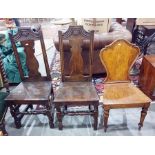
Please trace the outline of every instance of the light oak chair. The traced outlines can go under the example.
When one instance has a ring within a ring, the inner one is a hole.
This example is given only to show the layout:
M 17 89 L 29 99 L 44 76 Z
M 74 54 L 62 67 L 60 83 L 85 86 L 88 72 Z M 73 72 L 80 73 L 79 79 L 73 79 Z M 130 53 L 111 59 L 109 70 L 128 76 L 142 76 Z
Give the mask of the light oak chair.
M 132 83 L 131 82 L 129 78 L 129 72 L 140 52 L 139 48 L 125 40 L 118 40 L 107 46 L 100 51 L 100 58 L 102 63 L 106 70 L 107 74 L 105 81 L 103 97 L 104 120 L 104 129 L 106 133 L 109 114 L 110 109 L 125 108 L 135 108 L 142 107 L 141 116 L 139 126 L 139 131 L 143 125 L 144 120 L 147 113 L 147 111 L 150 105 L 151 99 L 148 97 Z

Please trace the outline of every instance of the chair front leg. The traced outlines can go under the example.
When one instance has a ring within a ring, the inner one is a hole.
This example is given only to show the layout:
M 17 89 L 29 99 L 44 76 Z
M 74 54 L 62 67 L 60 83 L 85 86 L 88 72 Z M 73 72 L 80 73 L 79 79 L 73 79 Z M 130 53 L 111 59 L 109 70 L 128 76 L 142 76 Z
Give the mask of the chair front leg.
M 140 123 L 138 124 L 139 128 L 137 129 L 141 130 L 141 127 L 143 127 L 144 120 L 147 114 L 148 109 L 150 105 L 149 103 L 146 107 L 146 105 L 143 107 L 142 108 L 140 120 Z
M 14 119 L 15 124 L 17 129 L 21 128 L 22 124 L 21 126 L 21 118 L 19 117 L 18 116 L 17 112 L 19 112 L 19 106 L 18 108 L 16 107 L 14 106 L 16 105 L 10 105 L 9 108 L 10 106 L 10 111 L 12 116 Z
M 95 105 L 94 108 L 94 130 L 97 130 L 98 120 L 98 105 Z
M 104 107 L 104 131 L 106 132 L 108 127 L 107 123 L 108 125 L 109 112 L 110 109 L 105 106 Z
M 58 105 L 56 106 L 57 114 L 58 124 L 59 130 L 62 130 L 63 129 L 62 120 L 63 115 L 61 109 L 62 108 Z
M 49 124 L 50 128 L 54 128 L 54 122 L 53 124 L 54 118 L 54 109 L 52 108 L 54 108 L 52 104 L 53 104 L 51 98 L 50 98 L 46 105 L 46 114 L 49 120 Z
M 4 119 L 0 125 L 0 129 L 2 132 L 4 136 L 8 136 L 8 134 L 5 128 L 5 121 Z

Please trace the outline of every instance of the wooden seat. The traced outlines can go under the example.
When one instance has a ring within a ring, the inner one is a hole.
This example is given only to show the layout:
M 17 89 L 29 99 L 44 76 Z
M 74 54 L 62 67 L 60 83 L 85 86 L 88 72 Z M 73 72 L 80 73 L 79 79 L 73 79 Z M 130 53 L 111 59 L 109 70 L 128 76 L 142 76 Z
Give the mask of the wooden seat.
M 54 103 L 59 102 L 71 102 L 71 104 L 72 105 L 73 103 L 72 102 L 75 101 L 79 101 L 79 105 L 81 101 L 82 102 L 88 102 L 88 98 L 90 102 L 94 101 L 98 101 L 98 95 L 96 93 L 96 89 L 95 89 L 93 84 L 89 82 L 65 82 L 61 84 L 58 92 L 56 93 L 54 101 L 56 102 Z M 87 103 L 86 104 L 87 106 Z
M 60 30 L 59 33 L 59 47 L 61 58 L 61 68 L 62 82 L 58 90 L 56 91 L 54 101 L 57 111 L 57 115 L 59 128 L 61 131 L 63 127 L 62 123 L 62 119 L 63 115 L 67 114 L 70 115 L 90 115 L 94 117 L 94 127 L 95 131 L 97 129 L 98 119 L 98 109 L 99 99 L 96 91 L 94 86 L 92 82 L 92 59 L 93 43 L 93 39 L 94 33 L 92 32 L 89 33 L 84 30 L 82 26 L 70 26 L 68 30 L 64 33 L 63 34 Z M 72 107 L 76 106 L 81 107 L 80 111 L 72 111 L 67 109 L 71 106 Z M 86 40 L 89 45 L 89 50 L 84 52 L 83 47 L 84 49 L 83 44 Z M 65 42 L 68 42 L 70 47 L 69 50 L 64 47 Z M 88 110 L 83 110 L 82 107 L 85 106 L 89 107 Z M 68 71 L 69 69 L 69 73 L 68 75 Z M 64 111 L 61 109 L 65 109 Z
M 6 78 L 6 75 L 4 69 L 2 60 L 1 55 L 0 53 L 0 76 L 2 84 L 0 87 L 0 132 L 2 132 L 2 135 L 8 135 L 8 134 L 5 128 L 5 116 L 8 108 L 7 107 L 5 102 L 5 98 L 8 96 L 9 92 L 9 86 L 8 82 Z M 5 88 L 4 90 L 1 90 L 2 87 L 2 89 Z
M 32 104 L 32 102 L 37 104 L 37 102 L 48 102 L 49 93 L 51 90 L 51 81 L 42 81 L 38 82 L 21 82 L 16 88 L 12 90 L 9 96 L 7 97 L 7 101 L 12 101 L 10 102 L 17 104 L 15 103 L 21 104 Z M 25 100 L 25 103 L 24 102 Z
M 113 109 L 114 107 L 116 108 L 120 106 L 121 104 L 123 107 L 123 104 L 127 105 L 131 107 L 135 107 L 136 106 L 138 107 L 142 105 L 142 103 L 149 102 L 150 102 L 150 100 L 145 94 L 141 93 L 141 91 L 131 83 L 116 83 L 112 84 L 105 84 L 104 87 L 105 90 L 104 95 L 103 101 L 104 105 L 111 105 Z
M 100 58 L 102 63 L 106 69 L 107 75 L 105 82 L 103 96 L 103 100 L 104 118 L 104 129 L 106 132 L 107 128 L 107 124 L 109 115 L 109 111 L 110 109 L 119 108 L 133 108 L 142 107 L 141 118 L 140 117 L 139 130 L 143 126 L 143 122 L 145 117 L 147 113 L 147 111 L 150 105 L 151 99 L 148 97 L 132 83 L 129 79 L 129 72 L 140 52 L 139 48 L 125 40 L 117 40 L 105 48 L 100 51 Z
M 51 80 L 50 71 L 46 53 L 45 46 L 42 33 L 41 28 L 40 26 L 36 27 L 20 27 L 16 35 L 9 34 L 13 49 L 18 67 L 20 75 L 22 81 L 15 89 L 11 91 L 9 95 L 5 100 L 7 104 L 10 108 L 11 113 L 14 118 L 16 127 L 19 128 L 21 127 L 21 119 L 22 119 L 24 115 L 39 114 L 43 114 L 47 116 L 49 120 L 49 124 L 52 129 L 54 127 L 53 120 L 54 107 L 53 102 L 53 92 Z M 39 71 L 39 64 L 35 55 L 35 41 L 39 41 L 38 40 L 40 41 L 43 58 L 44 63 L 41 65 L 45 64 L 46 75 L 42 75 Z M 28 75 L 24 75 L 19 55 L 18 54 L 16 44 L 16 43 L 20 44 L 19 43 L 24 47 L 24 51 L 26 55 L 26 62 L 28 73 Z M 38 108 L 40 105 L 44 108 L 39 108 L 34 109 L 32 105 L 36 105 Z M 20 110 L 24 108 L 19 108 L 23 105 L 27 105 L 24 110 Z

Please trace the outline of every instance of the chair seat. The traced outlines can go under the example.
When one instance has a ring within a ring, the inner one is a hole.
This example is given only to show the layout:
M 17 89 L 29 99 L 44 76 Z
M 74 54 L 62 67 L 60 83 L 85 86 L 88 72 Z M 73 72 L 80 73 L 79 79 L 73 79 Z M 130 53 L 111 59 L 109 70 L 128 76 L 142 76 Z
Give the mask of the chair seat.
M 135 86 L 131 83 L 114 83 L 112 84 L 105 84 L 104 86 L 103 103 L 105 105 L 117 105 L 115 106 L 124 105 L 122 104 L 130 105 L 131 107 L 135 105 L 135 106 L 140 104 L 149 103 L 151 102 L 150 98 L 149 98 L 141 91 Z
M 19 103 L 24 104 L 23 102 L 24 100 L 26 104 L 28 103 L 32 103 L 32 101 L 34 105 L 35 101 L 37 104 L 39 100 L 39 104 L 40 103 L 48 100 L 49 95 L 51 91 L 51 82 L 49 81 L 40 81 L 42 82 L 38 81 L 40 82 L 22 82 L 14 89 L 13 89 L 5 100 L 6 100 L 8 104 L 9 102 L 19 104 L 21 104 Z
M 54 103 L 55 102 L 76 102 L 97 101 L 99 100 L 99 98 L 97 94 L 96 90 L 94 86 L 91 82 L 65 82 L 61 84 L 59 89 L 57 91 L 55 95 Z
M 8 96 L 8 93 L 6 92 L 0 92 L 0 121 L 1 119 L 2 118 L 5 111 L 6 107 L 4 99 Z

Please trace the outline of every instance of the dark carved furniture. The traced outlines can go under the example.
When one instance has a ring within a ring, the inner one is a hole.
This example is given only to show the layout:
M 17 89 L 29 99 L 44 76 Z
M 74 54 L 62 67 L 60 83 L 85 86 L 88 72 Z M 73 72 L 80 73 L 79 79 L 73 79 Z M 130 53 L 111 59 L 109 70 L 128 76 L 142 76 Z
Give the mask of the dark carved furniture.
M 93 32 L 88 33 L 84 30 L 82 26 L 70 26 L 68 30 L 64 33 L 63 34 L 60 30 L 59 33 L 59 50 L 60 52 L 61 66 L 62 82 L 60 86 L 55 95 L 55 97 L 54 101 L 57 112 L 57 115 L 59 128 L 61 131 L 63 127 L 62 123 L 62 119 L 65 114 L 72 115 L 92 115 L 94 118 L 94 127 L 95 131 L 97 129 L 98 119 L 98 109 L 99 99 L 96 91 L 94 86 L 92 82 L 92 64 L 93 42 L 93 36 L 94 38 Z M 80 107 L 85 106 L 89 107 L 88 110 L 83 111 L 82 107 L 80 111 L 74 111 L 68 110 L 68 107 L 73 107 L 76 106 Z M 86 43 L 89 45 L 87 50 L 83 51 L 84 46 Z M 67 50 L 65 50 L 65 46 L 64 48 L 66 41 L 68 46 Z
M 33 27 L 20 27 L 16 35 L 9 34 L 18 67 L 22 82 L 14 89 L 13 89 L 9 95 L 5 100 L 8 106 L 12 115 L 14 118 L 16 127 L 19 128 L 21 127 L 21 120 L 24 115 L 39 114 L 43 114 L 47 116 L 49 120 L 49 124 L 52 129 L 54 127 L 53 120 L 53 111 L 54 109 L 52 99 L 53 101 L 53 91 L 51 81 L 50 71 L 47 59 L 46 51 L 42 33 L 41 28 L 40 26 L 39 26 L 35 28 Z M 37 40 L 40 42 L 42 51 L 44 64 L 45 64 L 46 76 L 42 76 L 40 72 L 38 71 L 39 67 L 39 64 L 35 56 L 35 50 L 34 45 Z M 26 62 L 28 70 L 28 76 L 25 76 L 22 69 L 21 62 L 17 51 L 16 42 L 20 42 L 24 48 L 24 49 L 26 56 Z M 34 108 L 33 105 L 37 105 L 37 107 L 42 106 L 41 108 Z M 25 109 L 21 108 L 22 105 L 26 105 Z
M 4 99 L 8 96 L 9 92 L 9 85 L 7 80 L 6 77 L 3 66 L 2 58 L 1 57 L 1 53 L 0 56 L 0 74 L 3 86 L 6 90 L 7 91 L 1 91 L 0 89 L 0 132 L 1 130 L 3 135 L 8 135 L 8 134 L 5 128 L 5 116 L 7 111 L 7 107 Z
M 142 61 L 142 64 L 140 68 L 139 84 L 140 89 L 153 100 L 155 100 L 155 55 L 148 55 L 144 56 L 144 57 Z
M 104 120 L 104 126 L 105 132 L 107 129 L 107 125 L 109 114 L 110 109 L 125 108 L 133 108 L 142 107 L 141 118 L 140 117 L 139 130 L 143 126 L 143 122 L 146 115 L 151 102 L 150 98 L 146 96 L 146 95 L 130 82 L 129 77 L 129 72 L 133 64 L 138 56 L 140 52 L 139 48 L 132 44 L 124 40 L 117 40 L 110 45 L 100 51 L 100 58 L 102 62 L 102 63 L 106 69 L 107 73 L 107 77 L 105 81 L 103 97 Z
M 105 33 L 97 34 L 94 35 L 94 45 L 93 56 L 92 73 L 95 74 L 105 73 L 105 68 L 103 67 L 99 57 L 99 53 L 101 49 L 107 45 L 108 45 L 114 41 L 118 39 L 125 39 L 129 41 L 133 40 L 132 39 L 132 34 L 124 27 L 118 23 L 117 22 L 113 22 L 110 27 L 110 28 L 109 32 Z M 58 37 L 57 35 L 54 39 L 54 43 L 57 50 L 59 51 L 59 44 Z M 64 46 L 64 50 L 69 50 L 70 46 L 69 47 L 69 42 L 65 41 Z M 84 42 L 83 49 L 83 50 L 87 51 L 89 46 L 90 45 L 86 42 Z M 66 71 L 67 72 L 68 72 L 67 68 Z M 68 59 L 67 61 L 69 61 Z
M 155 26 L 148 26 L 138 25 L 136 26 L 135 27 L 133 33 L 133 43 L 134 43 L 138 46 L 139 46 L 140 49 L 143 54 L 146 55 L 147 53 L 147 49 L 150 45 L 154 39 L 155 37 Z

